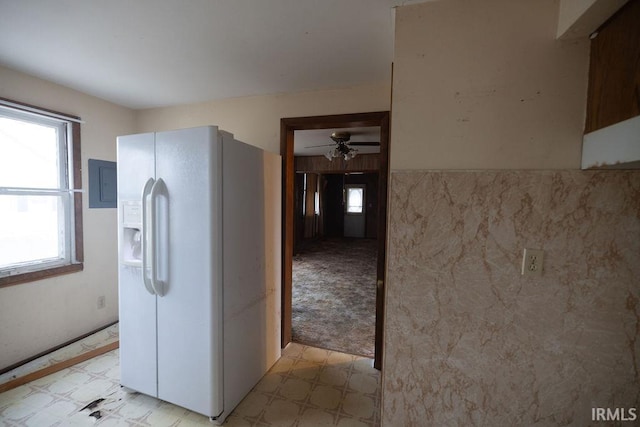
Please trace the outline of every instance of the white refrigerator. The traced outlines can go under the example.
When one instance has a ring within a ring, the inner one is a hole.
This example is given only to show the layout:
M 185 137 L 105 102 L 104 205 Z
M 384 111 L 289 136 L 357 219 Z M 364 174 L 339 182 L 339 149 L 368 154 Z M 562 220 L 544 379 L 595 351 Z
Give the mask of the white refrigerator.
M 120 356 L 121 385 L 127 389 L 147 394 L 208 416 L 216 423 L 221 423 L 280 356 L 281 160 L 279 156 L 238 141 L 232 135 L 212 126 L 124 136 L 117 138 Z

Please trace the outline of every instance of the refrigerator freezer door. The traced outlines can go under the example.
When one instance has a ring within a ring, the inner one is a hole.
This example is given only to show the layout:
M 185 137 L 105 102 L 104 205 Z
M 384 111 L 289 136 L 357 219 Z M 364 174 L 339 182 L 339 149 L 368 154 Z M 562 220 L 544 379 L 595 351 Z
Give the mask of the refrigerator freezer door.
M 144 285 L 141 264 L 124 263 L 126 246 L 131 244 L 131 236 L 125 237 L 125 228 L 128 234 L 141 233 L 135 227 L 143 227 L 142 208 L 131 209 L 131 206 L 142 206 L 142 192 L 146 182 L 154 176 L 154 133 L 118 137 L 118 223 L 119 253 L 119 327 L 121 384 L 131 389 L 157 397 L 156 326 L 156 297 L 148 292 Z
M 223 411 L 221 340 L 222 336 L 221 238 L 220 196 L 220 146 L 216 127 L 202 127 L 156 133 L 156 162 L 157 178 L 164 180 L 164 189 L 157 194 L 157 278 L 163 284 L 162 295 L 157 297 L 158 321 L 158 397 L 162 399 L 214 418 Z

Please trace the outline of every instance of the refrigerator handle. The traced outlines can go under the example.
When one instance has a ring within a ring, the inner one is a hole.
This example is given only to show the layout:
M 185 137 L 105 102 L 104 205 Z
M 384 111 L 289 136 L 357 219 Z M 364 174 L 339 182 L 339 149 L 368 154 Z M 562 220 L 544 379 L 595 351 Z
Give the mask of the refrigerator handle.
M 141 201 L 142 207 L 142 245 L 141 249 L 142 255 L 142 276 L 145 287 L 150 294 L 155 295 L 155 292 L 152 286 L 151 281 L 147 274 L 149 253 L 148 252 L 152 250 L 152 242 L 148 241 L 149 235 L 149 228 L 152 227 L 152 222 L 148 220 L 148 211 L 147 200 L 150 193 L 155 182 L 153 178 L 149 178 L 145 184 L 142 193 Z
M 156 221 L 158 217 L 157 206 L 157 197 L 158 193 L 164 185 L 162 178 L 158 178 L 151 188 L 150 195 L 150 205 L 151 209 L 150 218 L 152 219 L 151 226 L 150 238 L 151 252 L 150 256 L 151 264 L 151 285 L 156 295 L 161 296 L 163 295 L 163 283 L 158 278 L 158 267 L 157 263 L 158 249 L 158 241 Z

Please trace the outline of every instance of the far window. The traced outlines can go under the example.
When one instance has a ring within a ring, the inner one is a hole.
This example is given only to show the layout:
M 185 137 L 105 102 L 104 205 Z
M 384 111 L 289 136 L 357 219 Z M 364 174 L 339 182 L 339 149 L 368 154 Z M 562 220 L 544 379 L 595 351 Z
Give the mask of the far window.
M 364 191 L 364 187 L 352 187 L 346 186 L 346 209 L 347 213 L 363 213 Z
M 82 269 L 81 197 L 79 191 L 80 184 L 79 167 L 79 125 L 76 118 L 67 118 L 63 115 L 8 101 L 0 101 L 0 286 L 23 282 Z

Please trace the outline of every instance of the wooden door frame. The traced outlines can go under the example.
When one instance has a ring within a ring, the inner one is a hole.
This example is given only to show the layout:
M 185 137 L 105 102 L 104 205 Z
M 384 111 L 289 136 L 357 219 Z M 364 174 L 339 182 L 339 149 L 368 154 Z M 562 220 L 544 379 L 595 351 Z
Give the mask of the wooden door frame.
M 375 369 L 381 369 L 383 348 L 385 277 L 387 226 L 387 194 L 389 165 L 390 111 L 376 112 L 288 118 L 281 118 L 281 133 L 280 137 L 283 168 L 282 195 L 282 306 L 281 341 L 283 349 L 291 340 L 292 306 L 292 274 L 294 227 L 294 180 L 295 176 L 294 155 L 294 131 L 300 130 L 380 126 L 380 158 L 378 198 L 378 227 L 377 232 L 378 244 L 376 298 L 375 352 L 374 365 Z

